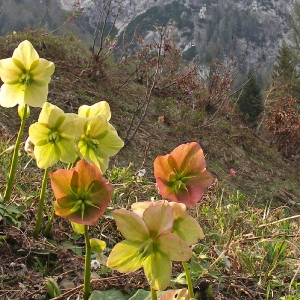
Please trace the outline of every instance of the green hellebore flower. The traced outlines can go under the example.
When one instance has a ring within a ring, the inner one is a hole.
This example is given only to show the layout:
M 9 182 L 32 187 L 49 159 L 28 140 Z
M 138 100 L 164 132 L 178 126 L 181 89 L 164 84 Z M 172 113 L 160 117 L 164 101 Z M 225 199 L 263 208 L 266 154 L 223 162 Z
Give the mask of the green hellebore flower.
M 131 209 L 137 214 L 142 217 L 144 212 L 147 207 L 152 206 L 162 205 L 171 206 L 173 209 L 174 222 L 173 225 L 172 233 L 176 235 L 186 242 L 189 245 L 193 245 L 197 243 L 199 239 L 203 239 L 204 235 L 202 230 L 198 222 L 192 217 L 187 214 L 186 209 L 186 205 L 182 203 L 169 202 L 165 200 L 161 200 L 156 202 L 148 201 L 140 202 L 136 202 L 131 205 Z
M 174 219 L 172 206 L 161 204 L 159 205 L 152 205 L 146 208 L 143 214 L 143 218 L 133 212 L 122 209 L 115 210 L 113 213 L 114 218 L 119 229 L 126 239 L 115 246 L 108 257 L 107 266 L 122 272 L 132 272 L 142 267 L 149 283 L 151 287 L 157 290 L 164 290 L 169 284 L 171 276 L 172 261 L 183 261 L 187 260 L 191 257 L 192 253 L 187 243 L 172 233 Z
M 31 141 L 34 145 L 34 154 L 36 158 L 38 167 L 41 168 L 48 168 L 56 164 L 59 160 L 65 163 L 72 163 L 76 160 L 77 156 L 75 148 L 75 144 L 74 140 L 75 134 L 74 118 L 77 116 L 74 114 L 65 114 L 61 109 L 56 106 L 46 102 L 43 106 L 37 122 L 33 124 L 29 127 L 29 136 Z
M 211 173 L 206 170 L 206 163 L 202 148 L 200 146 L 197 142 L 190 142 L 192 143 L 183 144 L 174 149 L 171 153 L 164 156 L 158 156 L 154 162 L 154 175 L 156 179 L 156 185 L 161 196 L 171 201 L 184 203 L 187 206 L 191 206 L 196 205 L 203 195 L 204 189 L 210 185 L 213 181 Z
M 91 106 L 85 105 L 80 106 L 78 110 L 78 116 L 81 117 L 86 117 L 88 118 L 96 116 L 102 114 L 106 115 L 107 119 L 107 121 L 109 121 L 111 117 L 111 113 L 109 104 L 105 101 L 101 101 Z
M 69 170 L 60 169 L 50 174 L 51 184 L 56 200 L 54 204 L 54 208 L 56 215 L 67 219 L 78 224 L 89 225 L 95 225 L 100 217 L 105 211 L 112 196 L 113 191 L 113 187 L 102 175 L 101 170 L 93 164 L 89 164 L 86 160 L 82 160 L 78 161 L 75 167 Z
M 124 144 L 122 140 L 118 135 L 114 127 L 108 122 L 106 114 L 100 114 L 89 118 L 83 117 L 79 117 L 74 120 L 77 128 L 77 145 L 80 156 L 88 161 L 88 162 L 93 163 L 104 173 L 108 167 L 109 157 L 117 154 Z
M 41 107 L 46 102 L 48 93 L 48 85 L 55 68 L 53 63 L 44 59 L 40 58 L 37 52 L 29 41 L 25 40 L 19 44 L 19 46 L 14 50 L 12 58 L 9 58 L 0 60 L 0 74 L 1 80 L 5 83 L 1 86 L 0 93 L 0 105 L 4 107 L 12 107 L 18 104 L 27 104 L 33 107 Z

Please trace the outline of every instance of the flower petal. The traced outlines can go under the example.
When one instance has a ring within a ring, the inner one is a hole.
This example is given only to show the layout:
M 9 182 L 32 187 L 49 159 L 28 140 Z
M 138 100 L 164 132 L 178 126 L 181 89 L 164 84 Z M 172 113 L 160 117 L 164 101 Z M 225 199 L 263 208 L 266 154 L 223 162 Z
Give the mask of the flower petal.
M 151 201 L 146 201 L 142 202 L 136 202 L 131 205 L 131 207 L 132 211 L 141 217 L 143 217 L 143 214 L 146 208 L 147 208 L 151 205 L 152 205 L 153 202 Z
M 85 140 L 80 140 L 77 145 L 80 156 L 89 162 L 94 164 L 102 171 L 100 172 L 105 172 L 108 166 L 109 160 L 109 159 L 107 156 L 103 157 L 98 156 L 96 151 L 88 145 L 87 144 Z
M 0 92 L 0 105 L 7 108 L 12 107 L 13 107 L 18 104 L 20 104 L 24 102 L 24 89 L 22 84 L 12 84 L 12 85 L 4 83 L 1 87 Z
M 13 54 L 13 58 L 15 58 L 22 62 L 24 65 L 25 69 L 29 70 L 32 63 L 38 59 L 39 59 L 39 56 L 37 52 L 32 45 L 28 40 L 24 40 L 26 41 L 21 42 L 18 47 L 14 50 Z
M 143 216 L 143 218 L 152 238 L 154 239 L 155 238 L 159 235 L 163 233 L 170 232 L 172 231 L 174 219 L 172 206 L 166 205 L 163 202 L 159 205 L 152 205 L 145 209 Z
M 171 175 L 174 174 L 174 171 L 170 166 L 168 162 L 168 159 L 169 155 L 164 155 L 166 156 L 158 156 L 154 161 L 154 174 L 155 178 L 164 178 L 168 180 Z
M 60 160 L 65 163 L 71 163 L 75 162 L 75 161 L 78 156 L 75 149 L 75 144 L 73 140 L 64 139 L 60 139 L 57 145 L 59 147 L 60 151 Z
M 192 254 L 191 250 L 186 242 L 176 235 L 172 233 L 165 233 L 167 234 L 162 234 L 158 239 L 158 246 L 157 246 L 159 250 L 160 251 L 164 253 L 173 261 L 185 261 L 191 258 Z
M 170 154 L 163 156 L 157 157 L 154 163 L 154 175 L 156 179 L 156 184 L 160 194 L 162 197 L 175 202 L 182 202 L 188 206 L 195 205 L 201 198 L 203 194 L 204 188 L 208 187 L 213 181 L 213 177 L 206 169 L 206 165 L 203 151 L 199 144 L 195 142 L 183 144 L 174 149 Z
M 159 251 L 155 251 L 155 252 L 148 256 L 143 262 L 144 272 L 151 287 L 156 290 L 163 290 L 169 285 L 171 277 L 171 270 L 172 266 L 170 258 L 164 253 Z
M 19 82 L 19 77 L 21 73 L 21 71 L 14 63 L 12 58 L 8 58 L 0 60 L 0 74 L 1 80 L 5 83 L 15 83 Z
M 204 235 L 203 231 L 198 223 L 195 219 L 190 216 L 186 214 L 187 215 L 183 218 L 179 218 L 174 220 L 174 224 L 172 233 L 173 233 L 178 236 L 183 240 L 189 245 L 192 245 L 197 243 L 199 239 L 203 239 Z
M 36 158 L 37 164 L 38 167 L 43 169 L 48 168 L 52 166 L 58 162 L 60 157 L 60 150 L 58 146 L 54 144 L 48 143 L 46 145 L 40 146 L 35 145 L 34 149 L 34 153 Z
M 169 181 L 165 179 L 160 177 L 156 177 L 156 184 L 159 193 L 162 197 L 171 201 L 178 202 L 178 198 L 177 195 L 169 184 Z
M 31 142 L 35 145 L 41 145 L 39 146 L 46 144 L 48 139 L 48 135 L 49 135 L 51 131 L 44 123 L 39 123 L 37 122 L 29 126 L 29 134 Z
M 113 187 L 103 176 L 99 168 L 93 164 L 89 164 L 86 160 L 80 160 L 76 165 L 75 169 L 77 170 L 78 176 L 78 189 L 81 190 L 90 191 L 90 200 L 94 206 L 87 206 L 86 211 L 83 216 L 88 219 L 88 215 L 98 214 L 98 217 L 102 215 L 105 211 L 112 196 L 113 192 Z
M 117 154 L 124 145 L 124 144 L 123 140 L 119 137 L 116 131 L 117 130 L 109 130 L 105 136 L 99 140 L 100 144 L 99 146 L 98 153 L 100 153 L 100 152 L 106 155 L 107 156 L 113 156 Z
M 66 138 L 70 138 L 74 139 L 76 132 L 76 128 L 74 120 L 75 120 L 77 114 L 65 113 L 65 117 L 63 122 L 59 127 L 60 132 L 61 130 L 61 137 Z
M 204 190 L 205 189 L 201 186 L 191 185 L 187 185 L 187 192 L 186 190 L 182 190 L 176 195 L 176 199 L 172 200 L 172 201 L 184 203 L 187 207 L 194 206 L 197 204 L 197 203 L 202 197 Z
M 198 173 L 205 169 L 206 165 L 204 156 L 203 151 L 200 145 L 196 142 L 193 142 L 189 143 L 183 144 L 174 149 L 170 154 L 176 161 L 179 170 L 183 170 L 188 169 L 189 176 L 190 175 L 198 174 Z
M 71 196 L 73 195 L 70 189 L 72 185 L 72 180 L 75 170 L 74 168 L 69 170 L 59 169 L 54 172 L 50 173 L 49 176 L 51 180 L 51 187 L 54 193 L 55 199 L 59 199 L 66 196 Z
M 109 121 L 111 117 L 111 113 L 109 104 L 105 101 L 101 101 L 91 106 L 85 105 L 81 105 L 83 106 L 79 107 L 78 114 L 80 117 L 89 117 L 87 118 L 93 117 L 98 115 L 103 114 L 106 116 L 107 121 Z
M 126 239 L 138 241 L 144 241 L 148 239 L 149 239 L 149 233 L 148 229 L 145 224 L 144 220 L 139 216 L 133 212 L 125 210 L 126 209 L 117 209 L 113 211 L 113 216 L 116 222 L 118 229 Z
M 189 185 L 196 185 L 201 186 L 204 188 L 205 188 L 211 185 L 213 181 L 213 177 L 210 172 L 205 169 L 200 174 L 198 171 L 198 173 L 195 177 L 189 178 L 186 184 Z
M 71 211 L 70 208 L 61 208 L 57 206 L 59 202 L 55 202 L 55 213 L 59 216 L 64 217 L 73 222 L 80 224 L 92 226 L 92 225 L 96 225 L 98 221 L 100 216 L 103 215 L 103 214 L 107 206 L 103 208 L 105 209 L 101 210 L 97 208 L 89 206 L 86 206 L 84 210 L 84 214 L 82 217 L 82 210 L 80 209 L 75 211 Z
M 55 65 L 51 62 L 45 59 L 40 58 L 37 66 L 33 71 L 32 69 L 33 81 L 37 84 L 41 86 L 43 86 L 48 85 L 50 81 L 55 69 Z
M 85 125 L 86 127 L 85 134 L 91 137 L 96 139 L 100 137 L 105 135 L 107 130 L 108 130 L 108 122 L 105 115 L 98 115 L 87 119 L 89 120 L 87 122 Z
M 119 271 L 123 273 L 128 272 L 133 272 L 142 267 L 143 259 L 139 252 L 140 243 L 134 241 L 124 240 L 116 245 L 112 250 L 108 258 L 107 263 L 108 267 Z
M 56 106 L 47 102 L 45 103 L 44 103 L 38 119 L 38 122 L 41 123 L 45 123 L 47 124 L 49 128 L 54 128 L 56 124 L 58 118 L 64 115 L 64 114 L 63 110 Z

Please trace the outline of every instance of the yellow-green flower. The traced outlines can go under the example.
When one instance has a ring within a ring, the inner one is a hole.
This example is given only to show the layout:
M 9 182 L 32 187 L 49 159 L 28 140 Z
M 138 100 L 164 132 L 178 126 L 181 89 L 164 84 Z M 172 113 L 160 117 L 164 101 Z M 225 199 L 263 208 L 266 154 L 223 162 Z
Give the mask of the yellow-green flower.
M 103 172 L 107 169 L 110 157 L 117 154 L 124 144 L 122 140 L 118 135 L 116 130 L 109 122 L 111 115 L 109 106 L 107 102 L 103 101 L 90 106 L 84 105 L 79 108 L 78 115 L 80 117 L 75 119 L 77 139 L 77 146 L 80 157 L 86 159 L 88 162 L 93 163 Z
M 202 229 L 197 221 L 192 217 L 187 214 L 186 209 L 186 205 L 182 203 L 170 202 L 165 200 L 161 200 L 156 202 L 148 201 L 140 202 L 136 202 L 131 205 L 131 208 L 133 212 L 142 217 L 144 213 L 145 209 L 151 206 L 161 206 L 159 205 L 171 206 L 173 209 L 173 213 L 174 221 L 172 233 L 176 235 L 186 242 L 189 246 L 197 243 L 199 239 L 203 239 L 204 235 Z
M 150 205 L 145 209 L 142 217 L 133 212 L 122 209 L 114 210 L 113 215 L 119 230 L 126 239 L 115 245 L 108 258 L 107 266 L 120 272 L 133 272 L 142 267 L 143 267 L 145 275 L 151 287 L 157 290 L 163 290 L 170 284 L 172 261 L 185 261 L 192 257 L 192 252 L 186 242 L 172 232 L 174 220 L 173 209 L 170 205 L 166 205 L 162 202 L 157 205 Z
M 46 102 L 43 106 L 42 110 L 39 116 L 38 122 L 31 125 L 29 129 L 29 135 L 31 140 L 34 145 L 34 154 L 36 158 L 38 167 L 41 168 L 47 168 L 52 166 L 60 160 L 65 163 L 72 163 L 76 160 L 77 156 L 75 148 L 75 144 L 74 140 L 75 134 L 74 118 L 77 116 L 74 114 L 65 114 L 61 109 L 56 106 Z
M 29 41 L 25 40 L 13 51 L 13 57 L 0 60 L 0 74 L 1 80 L 5 83 L 1 86 L 0 93 L 0 105 L 4 107 L 12 107 L 18 104 L 22 104 L 23 103 L 33 107 L 41 107 L 47 101 L 48 85 L 55 68 L 53 63 L 44 59 L 40 58 L 37 52 Z

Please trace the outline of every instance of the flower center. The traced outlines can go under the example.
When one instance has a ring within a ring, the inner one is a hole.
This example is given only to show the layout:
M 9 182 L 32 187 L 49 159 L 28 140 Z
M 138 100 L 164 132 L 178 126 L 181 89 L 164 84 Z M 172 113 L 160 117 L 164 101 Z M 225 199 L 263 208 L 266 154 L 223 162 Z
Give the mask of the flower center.
M 99 209 L 101 208 L 93 204 L 90 198 L 92 186 L 94 185 L 91 185 L 88 190 L 81 189 L 76 192 L 74 192 L 71 188 L 71 191 L 75 199 L 74 198 L 75 202 L 73 208 L 72 207 L 71 212 L 75 212 L 80 211 L 82 219 L 84 219 L 84 214 L 87 207 L 88 206 L 94 207 L 95 208 Z
M 139 247 L 138 252 L 139 250 L 140 255 L 144 258 L 148 257 L 153 251 L 153 242 L 151 241 L 144 241 Z
M 26 72 L 24 75 L 24 73 L 20 76 L 19 81 L 21 83 L 24 85 L 27 85 L 31 83 L 32 79 L 31 75 L 30 74 Z
M 189 178 L 190 177 L 186 176 L 185 172 L 179 173 L 175 171 L 175 173 L 174 175 L 170 177 L 169 181 L 172 188 L 175 192 L 176 193 L 181 190 L 187 190 L 186 183 Z
M 95 150 L 95 149 L 99 148 L 99 144 L 100 144 L 98 140 L 93 138 L 90 138 L 88 135 L 84 137 L 85 143 L 86 141 L 87 146 Z
M 48 136 L 48 142 L 54 144 L 55 144 L 59 141 L 60 137 L 58 133 L 56 132 L 51 132 Z

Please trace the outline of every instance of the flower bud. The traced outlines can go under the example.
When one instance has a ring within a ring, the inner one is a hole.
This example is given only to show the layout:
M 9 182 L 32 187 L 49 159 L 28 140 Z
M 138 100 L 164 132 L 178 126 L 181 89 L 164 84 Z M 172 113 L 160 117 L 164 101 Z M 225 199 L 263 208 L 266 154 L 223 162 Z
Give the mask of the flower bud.
M 18 114 L 21 119 L 25 118 L 26 120 L 30 115 L 30 109 L 28 105 L 23 103 L 19 105 L 18 108 Z M 25 113 L 25 117 L 24 115 Z

